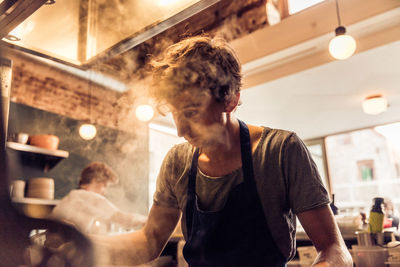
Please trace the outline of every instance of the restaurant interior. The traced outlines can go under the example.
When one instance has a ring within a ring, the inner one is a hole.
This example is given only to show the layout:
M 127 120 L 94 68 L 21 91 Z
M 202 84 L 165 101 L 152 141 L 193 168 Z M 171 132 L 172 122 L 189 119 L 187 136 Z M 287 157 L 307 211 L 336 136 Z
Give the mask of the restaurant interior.
M 184 138 L 178 137 L 172 115 L 160 113 L 148 91 L 151 81 L 149 62 L 160 55 L 168 46 L 188 37 L 202 34 L 226 39 L 236 52 L 242 64 L 243 84 L 241 94 L 241 104 L 236 111 L 236 116 L 250 124 L 293 131 L 303 140 L 310 152 L 331 199 L 331 206 L 340 230 L 356 266 L 400 266 L 398 219 L 400 215 L 400 18 L 400 0 L 161 0 L 150 1 L 98 0 L 1 0 L 0 5 L 0 69 L 3 121 L 1 166 L 1 222 L 8 230 L 0 236 L 0 260 L 7 266 L 22 266 L 27 257 L 20 257 L 35 245 L 43 247 L 46 230 L 58 231 L 75 240 L 75 261 L 65 258 L 62 265 L 51 256 L 53 252 L 45 248 L 36 263 L 28 256 L 33 266 L 93 266 L 93 255 L 88 241 L 76 228 L 47 219 L 53 208 L 72 190 L 77 189 L 80 172 L 89 162 L 98 161 L 107 163 L 119 177 L 119 182 L 108 187 L 105 197 L 124 212 L 147 215 L 152 206 L 158 173 L 164 157 L 172 146 L 184 142 Z M 384 198 L 386 208 L 391 203 L 391 217 L 385 216 L 381 241 L 376 237 L 365 243 L 363 234 L 368 227 L 369 214 L 375 198 Z M 158 260 L 142 266 L 188 266 L 182 255 L 183 237 L 179 225 Z M 317 252 L 299 222 L 297 228 L 297 254 L 287 266 L 311 266 Z M 350 37 L 350 48 L 341 43 L 343 51 L 334 51 L 334 37 Z M 112 234 L 137 230 L 114 226 L 100 230 Z M 93 227 L 99 229 L 106 226 L 94 220 Z M 35 190 L 35 181 L 41 189 Z

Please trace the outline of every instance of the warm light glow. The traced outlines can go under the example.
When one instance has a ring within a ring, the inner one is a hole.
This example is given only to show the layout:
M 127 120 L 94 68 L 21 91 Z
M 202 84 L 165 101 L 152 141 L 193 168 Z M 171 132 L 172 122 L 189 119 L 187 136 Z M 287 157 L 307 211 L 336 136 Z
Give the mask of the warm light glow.
M 136 109 L 136 117 L 141 121 L 145 122 L 149 121 L 153 118 L 154 114 L 154 111 L 152 106 L 145 104 L 141 105 L 139 105 Z
M 337 58 L 335 59 L 343 60 L 348 58 L 353 55 L 356 49 L 356 43 L 353 37 L 349 35 L 343 35 L 338 35 L 330 41 L 329 46 L 329 51 L 332 57 Z
M 33 22 L 29 21 L 25 21 L 20 24 L 9 33 L 8 35 L 12 37 L 16 38 L 18 39 L 13 41 L 18 41 L 22 39 L 23 39 L 24 36 L 31 33 L 35 26 Z
M 179 2 L 179 0 L 158 0 L 157 2 L 159 6 L 167 6 L 175 4 Z
M 266 12 L 268 24 L 271 26 L 277 24 L 281 21 L 281 16 L 279 11 L 275 6 L 275 5 L 270 2 L 267 2 L 266 7 Z
M 377 115 L 387 110 L 388 104 L 386 98 L 380 95 L 373 95 L 375 96 L 370 96 L 366 98 L 362 104 L 363 111 L 367 114 Z
M 96 135 L 97 131 L 95 126 L 92 124 L 82 124 L 79 129 L 79 135 L 85 140 L 89 140 L 93 139 Z

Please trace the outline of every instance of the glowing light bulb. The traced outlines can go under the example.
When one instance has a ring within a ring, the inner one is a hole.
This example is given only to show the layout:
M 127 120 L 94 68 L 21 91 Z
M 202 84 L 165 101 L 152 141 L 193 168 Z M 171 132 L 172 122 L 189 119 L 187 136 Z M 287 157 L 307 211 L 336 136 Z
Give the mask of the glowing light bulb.
M 329 51 L 332 57 L 336 59 L 343 60 L 348 58 L 353 55 L 356 49 L 356 42 L 352 36 L 348 35 L 345 34 L 346 30 L 342 25 L 335 30 L 336 36 L 330 41 L 329 46 Z
M 366 98 L 362 104 L 363 111 L 367 114 L 375 115 L 379 114 L 387 110 L 388 104 L 387 99 L 385 98 L 381 95 L 373 95 L 366 97 Z
M 96 135 L 97 131 L 95 126 L 92 124 L 82 124 L 79 129 L 79 135 L 85 140 L 89 140 L 93 139 Z
M 149 121 L 153 118 L 154 114 L 154 111 L 152 106 L 145 104 L 141 105 L 139 105 L 136 109 L 135 113 L 138 120 L 145 122 Z

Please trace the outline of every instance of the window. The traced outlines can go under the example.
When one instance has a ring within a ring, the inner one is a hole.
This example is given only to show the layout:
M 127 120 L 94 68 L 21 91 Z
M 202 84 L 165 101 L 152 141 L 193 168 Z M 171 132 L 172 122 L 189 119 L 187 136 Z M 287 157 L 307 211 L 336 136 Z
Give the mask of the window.
M 332 191 L 335 195 L 335 203 L 339 208 L 352 207 L 369 208 L 374 197 L 382 197 L 391 199 L 397 209 L 400 208 L 400 173 L 400 122 L 350 132 L 326 137 L 325 141 L 330 180 L 332 187 Z
M 305 9 L 312 6 L 324 1 L 325 0 L 288 0 L 288 4 L 289 14 L 293 14 Z
M 326 163 L 324 144 L 324 143 L 323 139 L 319 139 L 317 140 L 313 140 L 305 142 L 308 149 L 313 159 L 316 164 L 317 168 L 322 180 L 324 185 L 328 191 L 329 192 L 331 191 L 326 171 L 327 170 Z

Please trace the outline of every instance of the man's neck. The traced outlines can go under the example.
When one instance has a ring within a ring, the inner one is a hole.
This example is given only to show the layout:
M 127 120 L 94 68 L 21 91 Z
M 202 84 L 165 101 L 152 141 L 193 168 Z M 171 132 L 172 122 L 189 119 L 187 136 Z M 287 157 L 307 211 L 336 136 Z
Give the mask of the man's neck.
M 238 120 L 232 116 L 227 116 L 226 119 L 221 127 L 223 128 L 220 137 L 216 143 L 200 148 L 201 155 L 205 156 L 211 160 L 217 159 L 223 155 L 237 152 L 238 146 L 240 149 L 240 129 Z

